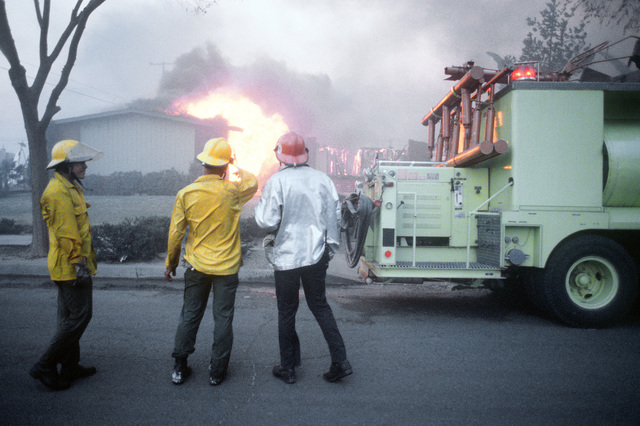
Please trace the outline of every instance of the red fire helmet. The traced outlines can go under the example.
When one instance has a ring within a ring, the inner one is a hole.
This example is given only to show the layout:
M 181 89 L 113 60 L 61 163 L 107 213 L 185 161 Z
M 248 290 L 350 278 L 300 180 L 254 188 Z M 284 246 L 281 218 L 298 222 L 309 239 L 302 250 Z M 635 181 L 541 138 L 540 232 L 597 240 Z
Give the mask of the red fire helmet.
M 276 158 L 282 163 L 289 165 L 302 165 L 308 163 L 308 150 L 305 145 L 304 138 L 293 131 L 291 131 L 279 137 L 275 149 Z

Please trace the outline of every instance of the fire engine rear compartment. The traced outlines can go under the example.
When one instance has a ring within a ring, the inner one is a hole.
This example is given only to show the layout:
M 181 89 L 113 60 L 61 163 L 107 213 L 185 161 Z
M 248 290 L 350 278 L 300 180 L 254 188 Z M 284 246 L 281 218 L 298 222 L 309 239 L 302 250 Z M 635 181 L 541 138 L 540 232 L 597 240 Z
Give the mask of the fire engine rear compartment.
M 372 218 L 373 228 L 368 235 L 361 265 L 363 274 L 378 280 L 485 279 L 502 278 L 506 269 L 515 265 L 543 267 L 553 248 L 568 235 L 588 229 L 606 229 L 614 227 L 618 218 L 640 229 L 638 211 L 620 211 L 620 207 L 602 203 L 604 182 L 616 196 L 606 195 L 610 199 L 639 199 L 639 185 L 628 184 L 630 178 L 637 177 L 639 155 L 640 84 L 549 82 L 514 82 L 495 96 L 494 105 L 493 142 L 505 141 L 509 149 L 465 167 L 443 167 L 442 163 L 379 162 L 375 181 L 368 183 L 372 199 L 380 199 L 380 205 Z M 619 163 L 629 164 L 629 156 L 637 165 L 630 171 Z M 481 134 L 486 134 L 486 121 L 482 120 Z M 607 155 L 605 144 L 611 146 L 613 155 Z M 605 172 L 617 178 L 614 184 Z M 632 108 L 620 108 L 621 102 Z M 620 155 L 622 145 L 626 154 Z
M 367 172 L 358 192 L 349 195 L 343 211 L 343 234 L 351 267 L 360 260 L 360 272 L 366 280 L 412 282 L 440 279 L 493 289 L 512 288 L 534 306 L 571 326 L 600 327 L 611 324 L 630 310 L 638 296 L 640 258 L 640 70 L 596 82 L 580 81 L 588 72 L 571 82 L 571 74 L 594 55 L 593 50 L 575 58 L 562 70 L 539 76 L 530 63 L 520 68 L 507 65 L 502 71 L 486 70 L 468 62 L 464 67 L 445 68 L 445 73 L 460 81 L 421 120 L 426 129 L 431 161 L 378 161 Z M 497 93 L 496 85 L 507 84 Z

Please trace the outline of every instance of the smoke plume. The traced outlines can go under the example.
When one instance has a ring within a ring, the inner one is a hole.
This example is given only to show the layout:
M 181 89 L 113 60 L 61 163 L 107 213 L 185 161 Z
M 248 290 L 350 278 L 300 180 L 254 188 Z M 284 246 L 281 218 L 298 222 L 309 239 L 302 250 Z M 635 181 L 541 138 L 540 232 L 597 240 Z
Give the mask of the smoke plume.
M 345 146 L 362 143 L 351 138 L 363 138 L 363 135 L 354 136 L 350 130 L 354 113 L 349 111 L 352 104 L 335 90 L 328 75 L 298 73 L 288 68 L 286 64 L 266 57 L 259 58 L 251 65 L 239 67 L 231 65 L 229 61 L 221 55 L 219 49 L 213 43 L 208 43 L 203 47 L 198 47 L 178 57 L 172 70 L 165 73 L 161 80 L 156 98 L 134 101 L 132 107 L 155 110 L 167 110 L 175 100 L 183 97 L 197 99 L 220 88 L 234 91 L 248 98 L 261 107 L 264 113 L 270 115 L 279 113 L 291 129 L 307 137 L 316 137 L 320 143 L 335 146 Z

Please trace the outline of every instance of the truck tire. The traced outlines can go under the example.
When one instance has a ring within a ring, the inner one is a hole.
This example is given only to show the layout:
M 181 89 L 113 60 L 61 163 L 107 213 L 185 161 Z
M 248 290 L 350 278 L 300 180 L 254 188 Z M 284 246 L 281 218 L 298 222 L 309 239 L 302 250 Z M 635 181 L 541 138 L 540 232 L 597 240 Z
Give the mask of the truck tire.
M 550 311 L 562 321 L 570 325 L 580 327 L 604 327 L 619 319 L 628 312 L 633 305 L 638 292 L 638 276 L 634 260 L 620 244 L 608 238 L 597 235 L 583 235 L 564 242 L 554 251 L 548 260 L 543 276 L 544 295 Z

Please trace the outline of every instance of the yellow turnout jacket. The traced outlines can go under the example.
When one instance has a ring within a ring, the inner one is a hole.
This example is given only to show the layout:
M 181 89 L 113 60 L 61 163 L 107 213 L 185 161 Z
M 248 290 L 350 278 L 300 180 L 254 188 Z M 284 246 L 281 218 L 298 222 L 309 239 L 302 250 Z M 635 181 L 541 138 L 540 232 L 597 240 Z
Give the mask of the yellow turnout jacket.
M 49 248 L 47 265 L 50 273 L 51 279 L 55 281 L 64 281 L 77 279 L 73 263 L 85 260 L 91 274 L 95 275 L 97 271 L 95 253 L 93 249 L 91 231 L 87 209 L 89 206 L 85 201 L 82 188 L 78 185 L 69 181 L 63 176 L 56 172 L 48 184 L 39 202 L 44 220 L 48 227 L 49 241 Z
M 185 260 L 199 272 L 211 275 L 229 275 L 237 273 L 242 264 L 239 219 L 242 206 L 251 199 L 257 190 L 258 184 L 254 175 L 244 170 L 239 170 L 240 182 L 230 182 L 217 175 L 203 175 L 194 182 L 178 192 L 173 210 L 168 239 L 168 253 L 165 263 L 166 269 L 175 270 L 179 263 L 181 244 L 187 229 L 189 229 L 185 251 Z

